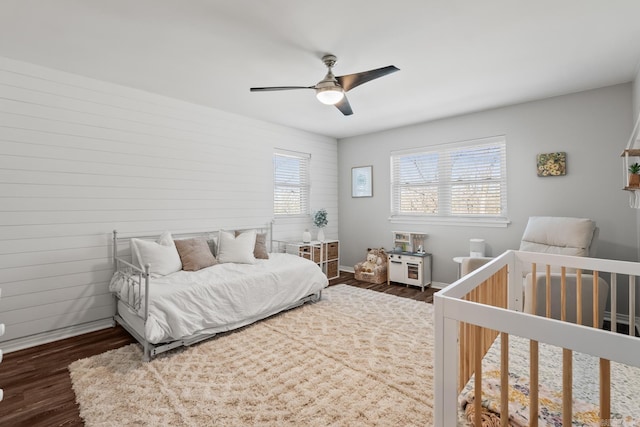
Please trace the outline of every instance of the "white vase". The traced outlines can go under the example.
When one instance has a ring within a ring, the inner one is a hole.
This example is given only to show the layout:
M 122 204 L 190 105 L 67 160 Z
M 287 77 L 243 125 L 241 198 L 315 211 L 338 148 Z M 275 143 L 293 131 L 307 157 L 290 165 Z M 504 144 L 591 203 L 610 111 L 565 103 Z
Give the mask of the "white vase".
M 325 237 L 324 233 L 323 228 L 319 228 L 317 235 L 317 240 L 324 243 Z
M 302 242 L 305 243 L 309 243 L 311 240 L 311 234 L 307 228 L 303 233 L 302 238 Z

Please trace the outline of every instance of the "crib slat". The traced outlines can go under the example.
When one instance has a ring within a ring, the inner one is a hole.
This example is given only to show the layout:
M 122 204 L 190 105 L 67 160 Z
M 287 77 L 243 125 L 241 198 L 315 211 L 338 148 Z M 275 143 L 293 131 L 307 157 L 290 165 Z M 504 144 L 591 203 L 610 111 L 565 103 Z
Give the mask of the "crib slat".
M 501 401 L 500 410 L 500 415 L 501 427 L 508 427 L 509 417 L 509 405 L 508 407 L 509 398 L 509 335 L 503 332 L 501 335 L 501 363 L 500 374 L 501 392 L 500 397 Z
M 538 341 L 529 341 L 529 409 L 529 425 L 532 427 L 538 427 Z M 534 314 L 538 303 L 538 281 L 537 277 L 536 264 L 532 262 L 531 267 L 531 282 L 532 286 L 531 299 L 532 307 L 534 307 Z M 547 295 L 549 294 L 549 290 L 547 287 Z M 544 297 L 548 300 L 549 298 Z
M 598 272 L 594 270 L 593 273 L 593 323 L 593 327 L 598 328 L 600 324 L 599 319 L 598 301 L 599 299 Z
M 572 424 L 572 351 L 567 349 L 563 349 L 563 364 L 562 368 L 563 382 L 563 408 L 562 417 L 564 426 L 571 426 Z
M 532 311 L 533 313 L 537 313 L 537 277 L 536 264 L 532 262 L 532 283 L 531 281 L 532 289 Z
M 636 298 L 636 276 L 629 276 L 629 336 L 635 336 L 636 326 L 635 316 L 636 316 L 635 304 Z
M 460 393 L 474 374 L 474 394 L 479 397 L 474 401 L 474 421 L 479 425 L 482 412 L 481 406 L 482 402 L 482 372 L 481 368 L 482 358 L 498 336 L 498 331 L 485 328 L 475 325 L 461 322 L 459 329 L 459 360 L 458 393 Z M 508 269 L 506 265 L 497 273 L 476 287 L 463 297 L 464 300 L 490 305 L 497 307 L 506 308 L 508 301 Z
M 582 315 L 583 311 L 582 302 L 582 270 L 579 268 L 576 272 L 576 308 L 577 306 L 576 313 L 576 320 L 577 324 L 582 325 Z
M 566 321 L 567 302 L 566 293 L 566 267 L 562 266 L 561 269 L 561 319 L 562 321 Z
M 481 420 L 482 384 L 482 373 L 481 364 L 483 355 L 480 343 L 480 339 L 482 331 L 480 326 L 474 325 L 474 334 L 475 338 L 474 343 L 474 376 L 474 413 L 475 417 L 474 422 L 474 426 L 482 426 Z
M 611 412 L 610 407 L 611 401 L 610 397 L 611 389 L 610 361 L 606 359 L 600 359 L 600 419 L 607 422 L 611 419 Z
M 538 427 L 539 407 L 538 393 L 539 379 L 538 373 L 539 353 L 538 342 L 531 340 L 530 343 L 530 392 L 529 413 L 530 427 Z
M 617 332 L 617 273 L 611 273 L 610 281 L 611 286 L 610 288 L 611 292 L 610 296 L 611 316 L 611 326 L 610 328 L 612 332 Z
M 546 316 L 547 318 L 551 317 L 551 267 L 550 265 L 546 265 L 546 292 L 545 296 L 546 304 Z

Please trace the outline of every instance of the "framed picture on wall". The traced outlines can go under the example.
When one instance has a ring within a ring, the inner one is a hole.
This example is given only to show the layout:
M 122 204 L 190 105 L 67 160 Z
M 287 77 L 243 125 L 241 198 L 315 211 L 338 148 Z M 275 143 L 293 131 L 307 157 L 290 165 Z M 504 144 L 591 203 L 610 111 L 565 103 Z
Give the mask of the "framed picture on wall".
M 561 176 L 566 175 L 566 152 L 555 152 L 553 153 L 543 153 L 537 155 L 537 175 L 541 177 L 554 176 Z
M 352 167 L 352 197 L 356 198 L 361 197 L 373 197 L 372 174 L 372 166 L 363 166 L 359 167 Z

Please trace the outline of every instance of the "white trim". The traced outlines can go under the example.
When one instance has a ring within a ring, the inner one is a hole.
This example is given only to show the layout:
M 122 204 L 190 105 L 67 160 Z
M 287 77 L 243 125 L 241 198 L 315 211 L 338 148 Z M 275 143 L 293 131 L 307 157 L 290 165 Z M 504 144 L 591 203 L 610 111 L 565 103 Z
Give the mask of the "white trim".
M 497 142 L 506 141 L 506 134 L 501 134 L 497 135 L 467 140 L 460 140 L 456 141 L 416 147 L 406 149 L 390 151 L 390 155 L 402 155 L 418 153 L 426 151 L 435 151 L 439 149 L 454 148 L 466 147 L 484 144 L 488 144 Z
M 343 271 L 355 274 L 355 272 L 354 267 L 350 266 L 344 266 L 340 265 L 339 267 L 339 271 Z
M 18 338 L 1 343 L 4 353 L 8 353 L 33 347 L 72 337 L 116 326 L 113 318 L 109 318 L 91 322 L 41 333 L 25 337 Z
M 438 282 L 432 281 L 431 284 L 431 288 L 436 289 L 442 289 L 446 288 L 450 284 L 442 282 Z
M 391 215 L 388 219 L 391 223 L 410 224 L 450 225 L 461 226 L 472 226 L 495 227 L 506 227 L 510 224 L 510 220 L 506 218 L 476 218 L 438 217 L 431 217 L 423 215 L 418 216 L 396 215 Z
M 290 156 L 296 158 L 302 158 L 311 159 L 311 153 L 297 151 L 279 148 L 275 147 L 277 148 L 274 148 L 274 153 L 285 156 Z
M 308 214 L 283 214 L 278 216 L 274 216 L 274 220 L 273 218 L 274 223 L 281 222 L 285 222 L 289 220 L 302 220 L 306 222 L 306 221 L 310 219 L 311 215 L 312 214 L 306 213 Z

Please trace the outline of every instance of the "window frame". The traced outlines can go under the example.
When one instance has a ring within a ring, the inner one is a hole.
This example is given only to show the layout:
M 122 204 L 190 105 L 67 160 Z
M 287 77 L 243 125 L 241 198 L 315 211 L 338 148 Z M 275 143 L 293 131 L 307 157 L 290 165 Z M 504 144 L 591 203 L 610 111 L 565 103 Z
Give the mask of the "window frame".
M 311 154 L 281 149 L 275 149 L 272 156 L 273 176 L 273 214 L 275 219 L 308 217 L 310 213 L 311 183 L 310 174 L 310 164 Z M 298 213 L 279 213 L 280 209 L 277 209 L 277 193 L 278 189 L 286 186 L 299 189 L 301 201 L 299 205 Z M 300 162 L 300 184 L 298 185 L 283 182 L 278 180 L 277 157 L 295 159 Z
M 506 135 L 488 137 L 430 146 L 424 146 L 406 150 L 392 151 L 390 155 L 390 223 L 417 223 L 430 224 L 505 227 L 509 224 L 507 205 L 507 198 Z M 451 160 L 451 154 L 466 150 L 476 150 L 482 147 L 497 146 L 497 151 L 500 155 L 499 177 L 486 182 L 499 183 L 500 212 L 494 215 L 488 214 L 455 214 L 450 211 L 453 204 L 452 190 L 456 184 L 464 181 L 453 181 L 449 179 L 452 173 L 454 164 Z M 434 185 L 438 196 L 438 209 L 445 208 L 445 213 L 439 210 L 432 214 L 424 212 L 402 212 L 400 206 L 400 197 L 399 192 L 402 187 L 394 179 L 395 169 L 401 158 L 420 155 L 429 156 L 437 156 L 438 160 L 434 164 L 437 177 L 435 181 L 430 181 L 426 178 L 421 185 Z M 445 178 L 443 183 L 441 177 Z M 446 160 L 441 160 L 444 156 Z

